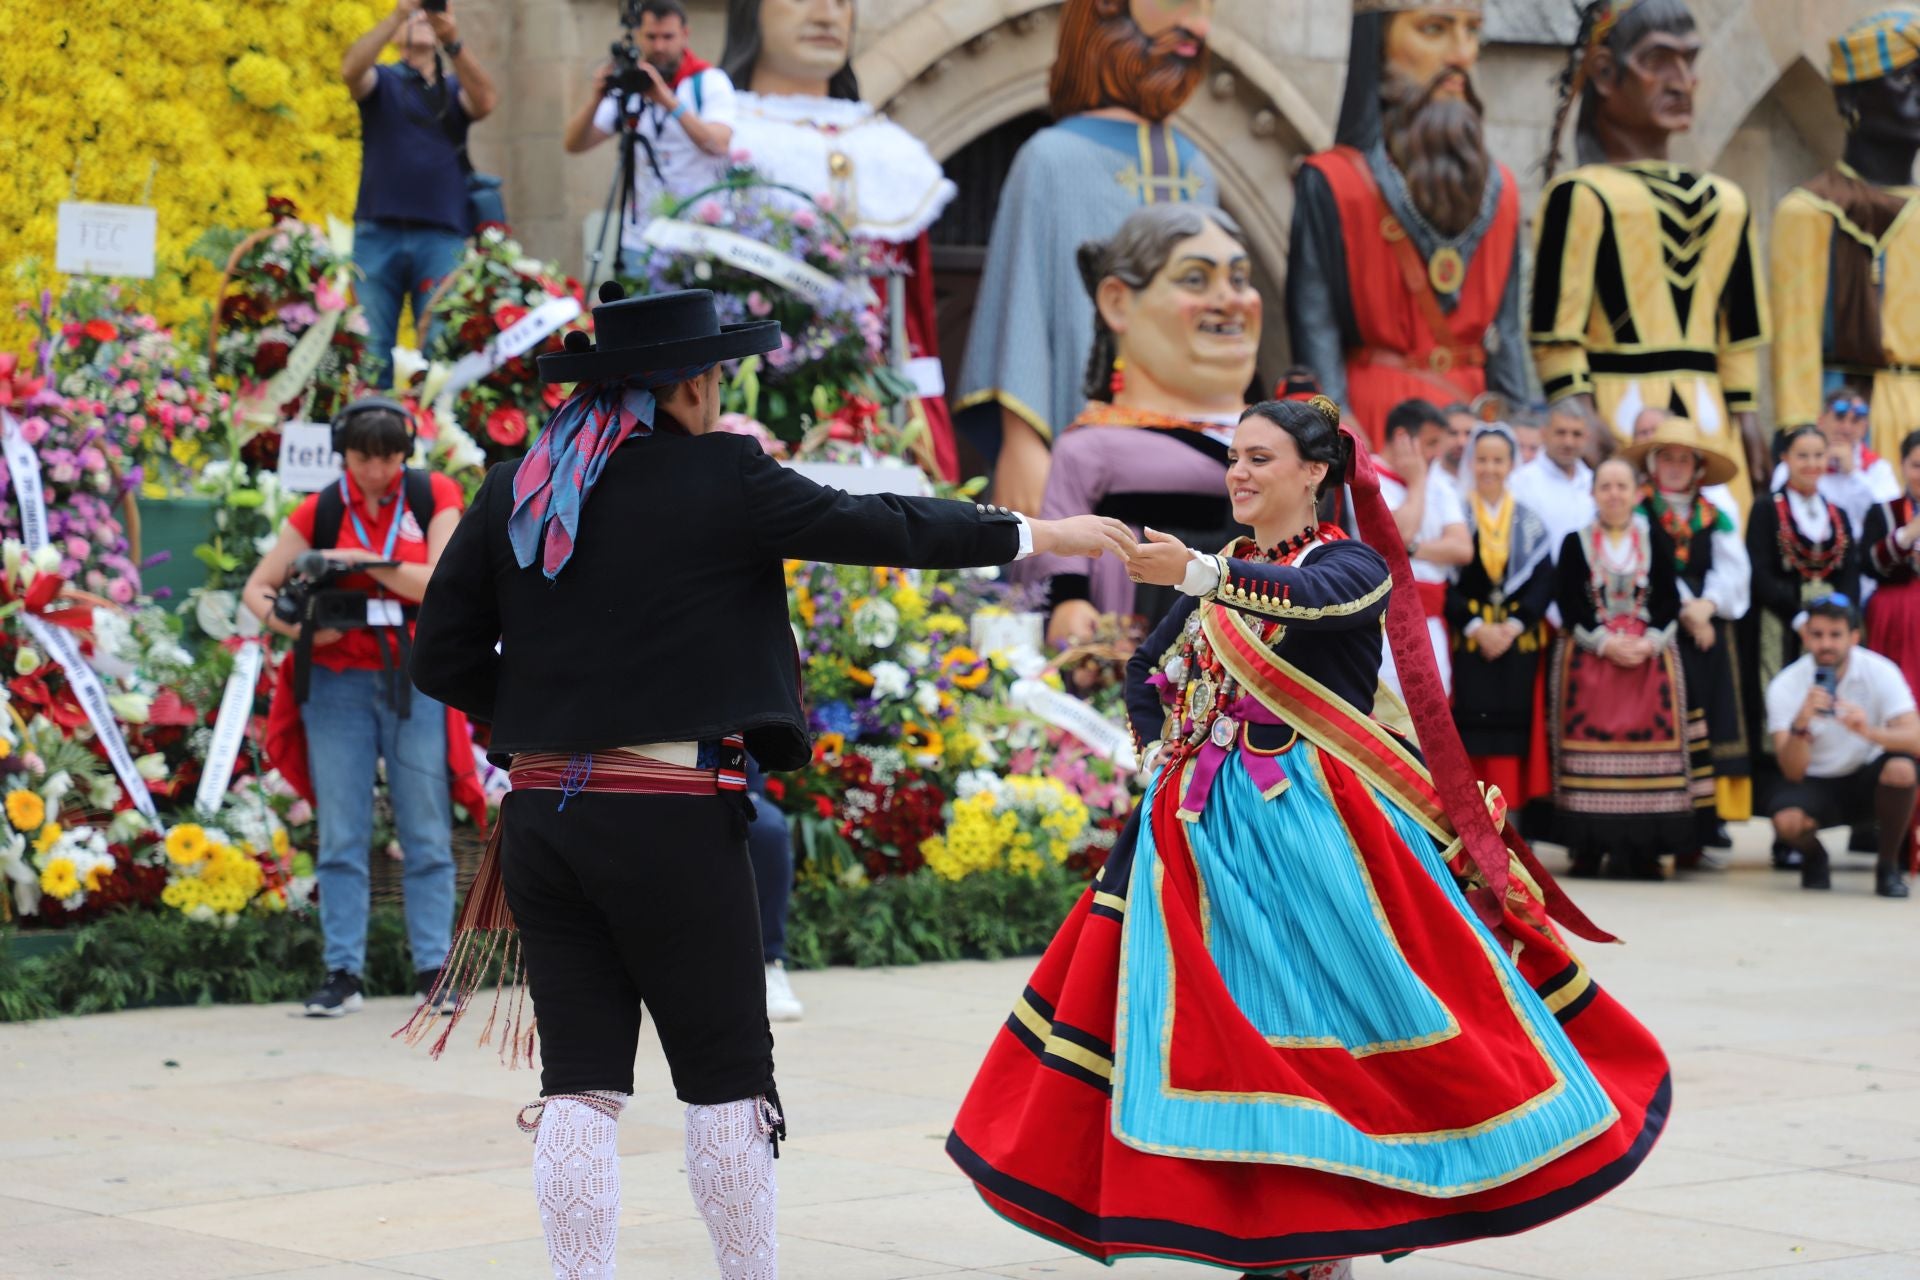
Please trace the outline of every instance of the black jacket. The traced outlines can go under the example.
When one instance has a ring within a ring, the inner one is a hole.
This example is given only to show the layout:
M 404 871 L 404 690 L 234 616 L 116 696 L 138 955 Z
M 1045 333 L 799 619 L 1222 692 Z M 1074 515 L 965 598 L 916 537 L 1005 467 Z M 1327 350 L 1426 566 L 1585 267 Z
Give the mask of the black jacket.
M 410 672 L 419 690 L 492 725 L 495 758 L 528 751 L 593 751 L 654 742 L 709 740 L 740 731 L 751 753 L 768 769 L 800 768 L 811 755 L 782 567 L 783 559 L 928 568 L 998 565 L 1016 558 L 1019 539 L 1016 516 L 972 503 L 891 496 L 856 497 L 815 483 L 771 461 L 746 437 L 721 433 L 691 437 L 663 430 L 616 450 L 582 510 L 574 556 L 554 581 L 516 563 L 506 534 L 516 462 L 495 465 L 442 555 L 420 610 Z

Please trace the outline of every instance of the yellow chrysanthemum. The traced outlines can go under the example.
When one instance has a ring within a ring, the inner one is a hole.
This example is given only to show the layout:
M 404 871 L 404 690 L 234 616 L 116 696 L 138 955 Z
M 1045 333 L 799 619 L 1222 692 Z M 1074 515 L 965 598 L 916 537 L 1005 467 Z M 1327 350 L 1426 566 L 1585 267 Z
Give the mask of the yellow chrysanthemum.
M 13 745 L 10 741 L 0 736 L 0 761 L 9 758 L 13 752 Z
M 967 631 L 967 623 L 959 615 L 945 611 L 928 616 L 926 626 L 929 631 L 938 634 L 961 633 Z
M 272 851 L 276 857 L 284 858 L 290 854 L 290 839 L 285 829 L 274 829 L 271 838 L 271 845 Z
M 197 824 L 184 823 L 175 827 L 168 833 L 165 844 L 167 854 L 173 862 L 183 865 L 192 865 L 205 859 L 210 851 L 210 842 L 204 828 Z
M 6 795 L 6 812 L 9 821 L 16 831 L 26 832 L 39 828 L 46 820 L 46 806 L 41 796 L 35 792 L 24 789 L 14 789 Z
M 80 885 L 72 858 L 62 857 L 51 859 L 42 870 L 39 881 L 42 892 L 51 898 L 62 899 L 69 897 L 79 891 Z
M 115 869 L 111 863 L 96 863 L 88 869 L 85 878 L 85 887 L 89 893 L 98 892 L 113 873 Z
M 35 841 L 35 849 L 42 854 L 49 852 L 60 840 L 65 832 L 58 822 L 50 822 L 44 826 Z

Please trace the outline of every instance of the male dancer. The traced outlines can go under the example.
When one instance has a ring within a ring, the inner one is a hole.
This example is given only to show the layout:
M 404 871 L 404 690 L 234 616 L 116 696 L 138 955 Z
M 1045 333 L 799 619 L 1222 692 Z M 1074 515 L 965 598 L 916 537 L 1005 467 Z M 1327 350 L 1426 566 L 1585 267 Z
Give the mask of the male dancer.
M 630 1094 L 642 1005 L 652 1013 L 686 1118 L 688 1181 L 727 1280 L 771 1280 L 775 1275 L 773 1140 L 783 1135 L 763 983 L 761 930 L 748 854 L 742 748 L 771 769 L 796 769 L 811 756 L 781 567 L 784 558 L 944 568 L 1001 564 L 1034 552 L 1130 554 L 1135 546 L 1124 524 L 1097 516 L 1031 522 L 999 507 L 895 496 L 849 497 L 778 466 L 745 437 L 715 432 L 721 363 L 778 346 L 777 322 L 721 327 L 706 290 L 624 299 L 609 284 L 595 313 L 596 348 L 580 333 L 539 363 L 543 380 L 578 384 L 526 459 L 494 467 L 444 553 L 420 613 L 412 670 L 420 689 L 493 725 L 492 751 L 511 760 L 514 789 L 501 810 L 499 873 L 511 919 L 482 920 L 490 895 L 485 868 L 461 925 L 516 925 L 542 1042 L 542 1099 L 535 1105 L 535 1189 L 556 1276 L 610 1274 L 620 1205 L 615 1120 Z M 514 1025 L 509 1048 L 530 1055 L 532 1034 Z

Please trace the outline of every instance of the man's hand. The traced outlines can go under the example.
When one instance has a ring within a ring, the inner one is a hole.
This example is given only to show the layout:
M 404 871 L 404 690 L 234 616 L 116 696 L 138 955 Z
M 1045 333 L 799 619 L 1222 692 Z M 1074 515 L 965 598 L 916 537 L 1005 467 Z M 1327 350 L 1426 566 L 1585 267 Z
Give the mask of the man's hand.
M 312 646 L 316 649 L 326 648 L 339 642 L 344 636 L 344 632 L 337 629 L 321 629 L 315 633 Z
M 1504 622 L 1484 624 L 1474 632 L 1474 637 L 1478 651 L 1485 660 L 1491 662 L 1503 657 L 1511 648 L 1519 633 L 1519 625 L 1509 620 Z
M 353 564 L 383 561 L 383 557 L 377 553 L 363 548 L 336 547 L 326 549 L 321 553 L 329 560 L 343 564 Z
M 1861 707 L 1851 702 L 1841 700 L 1834 704 L 1834 714 L 1838 723 L 1854 734 L 1870 740 L 1871 721 L 1866 711 Z
M 1852 475 L 1856 470 L 1857 457 L 1854 446 L 1846 442 L 1838 442 L 1831 445 L 1828 452 L 1830 470 L 1841 475 Z
M 424 15 L 438 42 L 444 47 L 458 41 L 458 27 L 450 9 L 439 11 L 427 11 Z
M 677 107 L 678 101 L 673 91 L 667 84 L 660 71 L 650 63 L 643 60 L 637 65 L 650 82 L 644 94 L 647 100 L 666 110 L 671 111 Z
M 597 102 L 606 96 L 608 92 L 613 73 L 613 66 L 610 60 L 602 62 L 595 70 L 593 74 L 591 94 L 591 101 Z
M 1834 699 L 1832 694 L 1816 686 L 1810 689 L 1795 720 L 1794 725 L 1797 730 L 1803 731 L 1809 727 L 1814 717 L 1830 714 L 1834 709 Z
M 1401 432 L 1386 443 L 1383 455 L 1391 469 L 1397 473 L 1409 488 L 1423 486 L 1427 477 L 1427 468 L 1412 433 Z
M 404 21 L 421 8 L 422 0 L 396 0 L 393 10 L 393 15 Z
M 1097 558 L 1106 553 L 1113 553 L 1125 560 L 1131 560 L 1136 547 L 1130 528 L 1119 520 L 1089 514 L 1054 520 L 1029 520 L 1034 553 Z
M 1186 545 L 1175 537 L 1149 528 L 1144 531 L 1148 542 L 1139 545 L 1129 564 L 1129 576 L 1135 581 L 1159 586 L 1176 587 L 1183 581 L 1192 558 Z

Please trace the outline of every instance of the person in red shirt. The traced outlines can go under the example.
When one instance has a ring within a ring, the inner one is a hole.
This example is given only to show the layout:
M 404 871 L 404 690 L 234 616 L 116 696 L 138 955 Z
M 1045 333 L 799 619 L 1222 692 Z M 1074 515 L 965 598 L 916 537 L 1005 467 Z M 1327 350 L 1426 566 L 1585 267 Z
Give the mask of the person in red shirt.
M 450 944 L 456 889 L 452 855 L 448 715 L 446 708 L 409 686 L 403 653 L 411 646 L 414 610 L 460 517 L 464 496 L 452 479 L 435 473 L 427 480 L 425 503 L 419 478 L 407 479 L 406 460 L 414 438 L 403 412 L 389 401 L 361 401 L 347 407 L 336 424 L 336 446 L 344 457 L 344 472 L 334 488 L 303 499 L 244 587 L 244 604 L 271 629 L 298 641 L 302 627 L 275 616 L 273 605 L 301 554 L 319 547 L 335 564 L 397 564 L 350 573 L 326 584 L 326 590 L 365 593 L 369 625 L 313 634 L 307 694 L 299 711 L 319 828 L 318 879 L 327 976 L 305 1005 L 309 1016 L 339 1016 L 360 1008 L 369 904 L 368 868 L 377 762 L 382 760 L 405 865 L 403 884 L 408 936 L 421 994 L 431 991 Z

